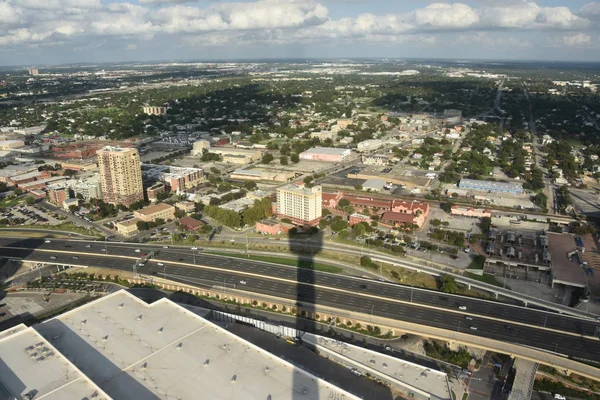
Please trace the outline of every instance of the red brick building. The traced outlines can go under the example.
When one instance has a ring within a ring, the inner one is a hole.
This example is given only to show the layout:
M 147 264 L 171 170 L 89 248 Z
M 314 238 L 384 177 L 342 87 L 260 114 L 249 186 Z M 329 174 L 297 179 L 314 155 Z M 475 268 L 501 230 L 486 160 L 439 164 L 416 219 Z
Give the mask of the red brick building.
M 196 231 L 202 228 L 205 224 L 204 222 L 188 216 L 186 216 L 179 219 L 179 226 L 182 226 L 191 231 Z

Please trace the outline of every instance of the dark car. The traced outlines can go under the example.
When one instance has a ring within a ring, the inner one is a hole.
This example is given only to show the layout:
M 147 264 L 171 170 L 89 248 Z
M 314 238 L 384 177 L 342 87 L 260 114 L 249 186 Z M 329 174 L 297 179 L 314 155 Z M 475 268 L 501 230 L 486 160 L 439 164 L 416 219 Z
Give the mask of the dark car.
M 359 288 L 365 290 L 367 289 L 367 285 L 365 284 L 361 284 L 360 283 Z

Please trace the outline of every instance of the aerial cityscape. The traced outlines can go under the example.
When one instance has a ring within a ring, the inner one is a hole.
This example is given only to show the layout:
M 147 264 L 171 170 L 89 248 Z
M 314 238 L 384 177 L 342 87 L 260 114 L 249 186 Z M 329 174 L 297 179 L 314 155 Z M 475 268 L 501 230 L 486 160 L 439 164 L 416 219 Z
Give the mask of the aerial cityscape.
M 577 5 L 563 1 L 434 3 L 430 2 L 256 0 L 252 1 L 52 1 L 0 0 L 0 399 L 228 399 L 537 400 L 600 399 L 600 54 L 598 50 L 600 3 L 586 0 Z

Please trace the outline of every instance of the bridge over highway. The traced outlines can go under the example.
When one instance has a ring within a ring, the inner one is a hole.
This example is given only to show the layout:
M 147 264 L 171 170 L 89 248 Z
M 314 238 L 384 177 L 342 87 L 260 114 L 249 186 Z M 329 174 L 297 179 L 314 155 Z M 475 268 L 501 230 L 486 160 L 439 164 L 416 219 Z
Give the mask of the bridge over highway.
M 205 255 L 196 250 L 177 248 L 143 247 L 134 244 L 51 239 L 48 243 L 42 239 L 4 239 L 0 242 L 2 256 L 52 264 L 73 264 L 127 271 L 132 271 L 132 265 L 143 254 L 154 250 L 155 256 L 138 267 L 138 272 L 153 275 L 191 286 L 205 288 L 223 286 L 284 299 L 311 302 L 318 306 L 329 307 L 396 321 L 472 339 L 472 341 L 491 340 L 517 348 L 542 350 L 548 353 L 567 356 L 573 360 L 586 360 L 600 362 L 600 322 L 587 318 L 583 318 L 480 299 L 447 294 L 378 281 L 308 270 L 298 270 L 292 267 L 247 260 Z M 301 293 L 314 293 L 313 298 L 303 298 Z

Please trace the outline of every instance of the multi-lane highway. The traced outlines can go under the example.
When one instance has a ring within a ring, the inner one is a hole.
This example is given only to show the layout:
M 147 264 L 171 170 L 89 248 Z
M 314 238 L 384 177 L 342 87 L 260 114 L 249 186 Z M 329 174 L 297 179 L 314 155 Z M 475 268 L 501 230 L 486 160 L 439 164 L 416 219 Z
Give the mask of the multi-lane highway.
M 301 307 L 314 303 L 320 305 L 396 319 L 538 348 L 578 358 L 600 361 L 600 341 L 594 337 L 600 328 L 599 322 L 490 301 L 412 288 L 390 283 L 306 270 L 240 259 L 234 259 L 201 254 L 188 248 L 165 248 L 127 243 L 95 242 L 51 239 L 49 244 L 42 239 L 22 239 L 0 238 L 1 255 L 49 263 L 84 265 L 131 271 L 134 260 L 142 254 L 152 251 L 156 253 L 153 258 L 137 268 L 139 273 L 166 277 L 171 280 L 200 287 L 223 286 L 282 298 L 301 303 Z

